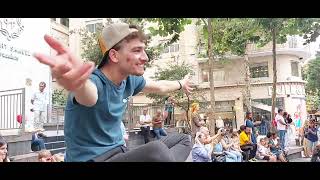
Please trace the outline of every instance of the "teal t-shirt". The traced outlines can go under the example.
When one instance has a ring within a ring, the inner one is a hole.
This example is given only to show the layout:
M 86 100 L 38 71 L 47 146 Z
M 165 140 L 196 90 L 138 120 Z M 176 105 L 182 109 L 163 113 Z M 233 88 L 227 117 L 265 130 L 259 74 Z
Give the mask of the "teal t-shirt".
M 81 161 L 87 161 L 107 151 L 124 144 L 121 128 L 121 122 L 125 108 L 130 97 L 135 95 L 143 89 L 146 83 L 145 79 L 141 76 L 128 76 L 128 78 L 122 82 L 120 86 L 116 85 L 110 80 L 97 68 L 90 76 L 90 80 L 97 86 L 98 94 L 98 99 L 96 104 L 92 107 L 87 107 L 77 103 L 72 93 L 69 94 L 65 112 L 65 126 L 64 130 L 65 134 L 66 150 L 66 162 Z

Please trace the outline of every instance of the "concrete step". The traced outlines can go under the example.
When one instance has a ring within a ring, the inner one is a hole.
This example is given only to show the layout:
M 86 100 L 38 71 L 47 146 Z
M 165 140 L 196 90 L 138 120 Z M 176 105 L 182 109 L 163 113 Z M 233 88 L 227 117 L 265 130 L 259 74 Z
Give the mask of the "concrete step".
M 45 137 L 44 139 L 45 143 L 47 143 L 59 141 L 64 141 L 64 136 L 53 136 L 49 137 Z
M 50 151 L 52 155 L 60 153 L 64 154 L 64 153 L 66 149 L 66 147 L 61 147 L 63 148 L 50 149 Z
M 59 130 L 63 130 L 64 128 L 64 123 L 62 122 L 58 124 L 58 127 L 56 123 L 47 123 L 43 125 L 45 126 L 43 126 L 46 131 L 56 131 L 58 129 Z
M 65 147 L 65 141 L 53 141 L 55 142 L 51 142 L 45 143 L 46 150 L 47 148 L 48 150 L 53 149 Z
M 301 152 L 303 151 L 303 147 L 301 146 L 291 146 L 293 147 L 288 147 L 285 149 L 286 155 L 287 153 L 287 158 L 289 161 L 295 159 L 302 158 L 302 154 Z
M 29 152 L 31 153 L 20 155 L 18 155 L 10 157 L 10 160 L 13 162 L 38 162 L 38 153 L 36 152 Z

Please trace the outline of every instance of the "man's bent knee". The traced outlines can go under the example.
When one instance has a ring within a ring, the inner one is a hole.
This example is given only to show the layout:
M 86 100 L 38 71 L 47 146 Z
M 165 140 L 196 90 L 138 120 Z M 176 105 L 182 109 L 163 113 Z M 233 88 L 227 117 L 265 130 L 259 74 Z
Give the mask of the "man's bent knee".
M 148 143 L 148 144 L 145 148 L 146 153 L 145 155 L 147 156 L 146 159 L 151 162 L 168 162 L 175 161 L 174 157 L 173 156 L 170 152 L 168 148 L 165 144 L 160 141 L 155 141 Z

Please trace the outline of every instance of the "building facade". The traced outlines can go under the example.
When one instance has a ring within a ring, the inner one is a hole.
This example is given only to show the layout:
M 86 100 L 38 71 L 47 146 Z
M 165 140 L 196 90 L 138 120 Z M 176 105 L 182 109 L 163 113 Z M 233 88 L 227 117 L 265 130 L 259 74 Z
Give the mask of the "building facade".
M 289 37 L 288 42 L 277 46 L 277 75 L 278 79 L 277 88 L 277 108 L 284 108 L 289 114 L 299 113 L 303 120 L 306 118 L 305 83 L 302 79 L 301 70 L 303 63 L 311 55 L 307 47 L 302 46 L 302 43 L 298 37 Z M 244 98 L 243 92 L 245 85 L 245 78 L 244 59 L 241 57 L 231 56 L 223 63 L 216 62 L 214 71 L 216 110 L 216 117 L 220 117 L 224 119 L 227 124 L 236 128 L 243 124 L 244 116 L 246 109 L 243 102 Z M 200 90 L 205 92 L 209 101 L 209 78 L 207 62 L 207 58 L 200 58 L 199 54 L 200 50 L 198 46 L 199 42 L 199 33 L 200 27 L 194 23 L 185 27 L 185 31 L 180 34 L 180 38 L 176 43 L 172 44 L 164 50 L 159 59 L 155 60 L 153 64 L 165 68 L 168 64 L 185 62 L 192 66 L 194 71 L 191 79 L 195 85 L 199 87 Z M 255 114 L 264 115 L 270 119 L 273 71 L 272 73 L 272 58 L 271 43 L 262 48 L 258 48 L 254 45 L 249 46 L 249 57 L 251 77 L 251 94 L 253 110 Z M 86 28 L 91 32 L 95 32 L 97 27 L 107 22 L 107 18 L 85 18 L 83 19 L 70 19 L 70 30 L 72 31 L 81 28 Z M 81 56 L 81 38 L 78 33 L 70 34 L 69 40 L 71 49 L 79 56 Z M 149 104 L 154 102 L 141 93 L 133 97 L 133 104 Z M 146 69 L 144 76 L 146 78 L 151 78 L 158 69 L 154 66 Z M 150 45 L 154 45 L 167 40 L 168 38 L 154 37 Z
M 287 43 L 277 45 L 277 97 L 276 108 L 282 108 L 293 116 L 296 112 L 303 120 L 307 118 L 305 91 L 305 81 L 302 80 L 301 68 L 304 62 L 311 56 L 307 46 L 302 46 L 302 41 L 297 37 L 289 37 Z M 244 123 L 244 119 L 246 108 L 244 104 L 245 73 L 244 58 L 235 56 L 229 56 L 226 61 L 220 62 L 216 62 L 214 66 L 215 103 L 216 105 L 215 109 L 216 117 L 220 117 L 225 120 L 225 124 L 237 129 Z M 197 85 L 200 90 L 205 92 L 208 101 L 210 98 L 208 58 L 199 58 L 198 37 L 198 33 L 199 27 L 192 25 L 188 25 L 180 36 L 180 40 L 166 49 L 161 56 L 155 63 L 155 64 L 166 68 L 167 64 L 178 63 L 183 61 L 189 63 L 194 70 L 192 78 L 193 83 Z M 271 117 L 271 103 L 273 74 L 272 45 L 271 43 L 262 48 L 258 48 L 254 45 L 248 46 L 250 68 L 251 96 L 254 115 L 264 115 L 269 121 Z M 142 93 L 133 98 L 134 103 L 153 102 L 149 99 Z M 156 72 L 156 66 L 146 70 L 145 76 L 150 76 Z

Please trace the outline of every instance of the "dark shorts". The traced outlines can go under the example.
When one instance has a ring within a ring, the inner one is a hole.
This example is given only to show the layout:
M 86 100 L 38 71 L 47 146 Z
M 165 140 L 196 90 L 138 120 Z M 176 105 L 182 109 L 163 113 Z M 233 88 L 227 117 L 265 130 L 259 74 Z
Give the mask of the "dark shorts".
M 265 156 L 264 155 L 263 160 L 268 160 L 269 161 L 270 160 L 270 156 Z

